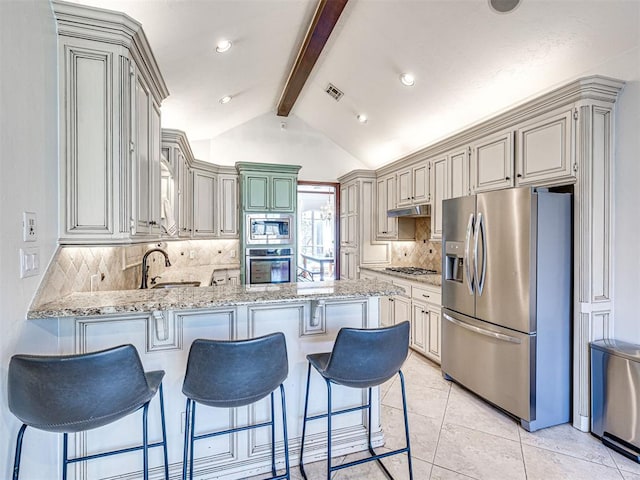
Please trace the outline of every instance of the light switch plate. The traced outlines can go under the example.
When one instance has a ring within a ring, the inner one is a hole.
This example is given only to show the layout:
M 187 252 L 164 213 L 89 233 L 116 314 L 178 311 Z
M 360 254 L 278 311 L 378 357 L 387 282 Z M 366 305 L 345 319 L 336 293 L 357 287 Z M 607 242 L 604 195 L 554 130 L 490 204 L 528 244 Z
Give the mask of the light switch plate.
M 23 241 L 28 242 L 35 242 L 37 239 L 37 227 L 36 214 L 33 212 L 23 212 Z
M 20 270 L 22 278 L 38 275 L 39 273 L 39 247 L 30 247 L 26 248 L 20 249 L 20 262 L 21 268 Z

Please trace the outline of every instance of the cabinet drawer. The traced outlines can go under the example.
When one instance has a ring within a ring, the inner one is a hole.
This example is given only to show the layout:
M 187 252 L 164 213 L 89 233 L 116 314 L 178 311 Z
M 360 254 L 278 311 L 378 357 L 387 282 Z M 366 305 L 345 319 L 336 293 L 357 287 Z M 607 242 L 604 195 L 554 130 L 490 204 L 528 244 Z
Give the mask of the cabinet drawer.
M 417 300 L 424 302 L 437 305 L 441 305 L 441 292 L 437 289 L 430 288 L 421 286 L 416 286 L 415 283 L 412 287 L 412 299 Z
M 392 281 L 393 284 L 397 286 L 401 287 L 405 290 L 405 294 L 398 294 L 399 296 L 403 296 L 408 298 L 411 297 L 412 287 L 410 282 L 401 280 L 394 278 Z

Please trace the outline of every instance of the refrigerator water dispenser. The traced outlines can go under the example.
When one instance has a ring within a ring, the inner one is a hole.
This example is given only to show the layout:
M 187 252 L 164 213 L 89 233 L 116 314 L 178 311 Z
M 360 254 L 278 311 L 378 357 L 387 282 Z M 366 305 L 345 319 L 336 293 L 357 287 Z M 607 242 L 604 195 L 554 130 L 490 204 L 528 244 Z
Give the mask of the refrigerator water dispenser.
M 461 283 L 463 282 L 464 259 L 464 242 L 458 242 L 448 241 L 445 246 L 445 255 L 444 276 L 445 280 L 453 281 Z

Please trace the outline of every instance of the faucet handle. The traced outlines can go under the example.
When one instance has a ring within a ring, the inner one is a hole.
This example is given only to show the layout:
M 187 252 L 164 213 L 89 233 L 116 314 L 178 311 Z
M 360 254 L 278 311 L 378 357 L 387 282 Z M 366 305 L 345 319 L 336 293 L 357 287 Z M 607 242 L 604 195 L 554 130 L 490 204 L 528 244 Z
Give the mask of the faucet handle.
M 155 285 L 156 284 L 156 280 L 160 278 L 162 278 L 162 277 L 158 275 L 159 276 L 156 276 L 152 277 L 150 281 L 151 285 Z

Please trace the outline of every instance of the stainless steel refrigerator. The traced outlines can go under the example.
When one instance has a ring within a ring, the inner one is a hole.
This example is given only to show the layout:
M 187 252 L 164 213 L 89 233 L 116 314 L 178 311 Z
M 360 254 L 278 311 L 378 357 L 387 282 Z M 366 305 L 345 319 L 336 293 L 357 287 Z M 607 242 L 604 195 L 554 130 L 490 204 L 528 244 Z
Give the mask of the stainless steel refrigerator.
M 520 419 L 523 427 L 530 431 L 570 421 L 571 357 L 571 270 L 572 266 L 571 211 L 571 195 L 530 188 L 515 188 L 443 201 L 442 370 L 444 374 L 495 405 Z

